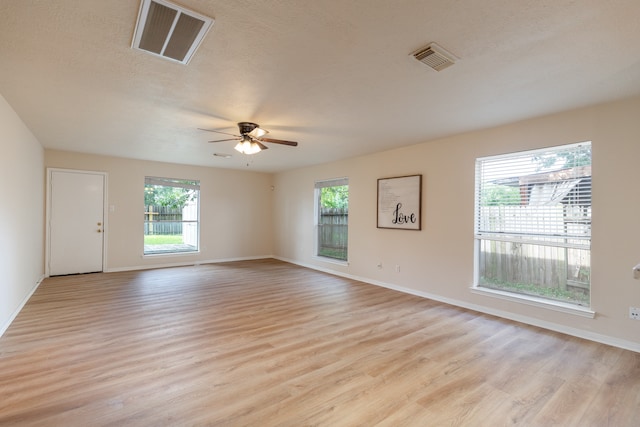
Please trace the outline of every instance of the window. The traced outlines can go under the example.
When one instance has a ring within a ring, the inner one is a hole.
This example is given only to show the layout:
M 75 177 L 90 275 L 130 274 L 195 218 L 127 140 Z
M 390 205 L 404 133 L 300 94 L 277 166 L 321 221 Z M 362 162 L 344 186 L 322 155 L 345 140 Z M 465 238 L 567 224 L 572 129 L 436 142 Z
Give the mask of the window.
M 545 149 L 477 159 L 476 164 L 475 241 L 475 286 L 526 296 L 558 301 L 588 307 L 590 303 L 591 192 L 591 142 L 586 142 Z
M 347 261 L 348 242 L 348 178 L 336 179 L 316 182 L 315 186 L 316 202 L 317 250 L 315 255 L 342 261 Z
M 145 177 L 144 200 L 145 207 L 144 218 L 144 254 L 158 254 L 195 252 L 199 250 L 199 181 L 151 177 Z

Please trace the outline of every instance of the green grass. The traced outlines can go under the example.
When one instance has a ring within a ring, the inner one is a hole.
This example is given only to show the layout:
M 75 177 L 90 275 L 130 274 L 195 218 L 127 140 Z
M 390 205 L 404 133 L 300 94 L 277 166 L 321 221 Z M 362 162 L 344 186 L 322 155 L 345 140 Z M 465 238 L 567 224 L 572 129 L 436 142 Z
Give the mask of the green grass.
M 479 286 L 499 290 L 509 291 L 526 295 L 537 296 L 559 301 L 567 302 L 579 305 L 589 306 L 589 296 L 583 292 L 567 290 L 555 287 L 546 287 L 525 283 L 518 283 L 490 280 L 483 278 Z
M 144 235 L 144 245 L 152 245 L 173 244 L 182 244 L 183 242 L 182 235 Z
M 338 249 L 324 248 L 320 248 L 317 256 L 321 256 L 346 261 L 347 257 L 347 254 L 346 249 Z

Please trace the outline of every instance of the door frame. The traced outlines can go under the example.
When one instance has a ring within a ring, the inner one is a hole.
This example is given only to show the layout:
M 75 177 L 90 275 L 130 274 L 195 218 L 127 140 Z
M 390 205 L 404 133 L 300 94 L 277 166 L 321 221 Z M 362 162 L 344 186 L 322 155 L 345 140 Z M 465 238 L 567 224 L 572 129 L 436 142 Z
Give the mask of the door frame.
M 46 179 L 46 203 L 45 226 L 46 233 L 45 248 L 45 277 L 50 277 L 51 240 L 51 196 L 52 176 L 54 172 L 60 172 L 82 174 L 99 175 L 103 177 L 103 231 L 102 235 L 103 239 L 102 250 L 102 272 L 106 271 L 107 260 L 108 212 L 108 174 L 107 172 L 57 168 L 47 168 Z

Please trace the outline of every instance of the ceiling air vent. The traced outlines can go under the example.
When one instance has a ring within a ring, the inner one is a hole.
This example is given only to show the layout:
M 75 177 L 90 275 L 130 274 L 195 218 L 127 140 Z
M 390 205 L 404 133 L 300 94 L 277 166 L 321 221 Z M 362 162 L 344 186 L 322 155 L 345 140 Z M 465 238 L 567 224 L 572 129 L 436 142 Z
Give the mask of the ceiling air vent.
M 412 54 L 416 59 L 437 71 L 440 71 L 454 64 L 457 58 L 452 54 L 435 43 L 432 43 L 427 46 L 419 50 Z
M 184 64 L 188 63 L 206 34 L 213 24 L 213 19 L 188 10 L 164 0 L 142 0 L 133 40 L 131 47 Z

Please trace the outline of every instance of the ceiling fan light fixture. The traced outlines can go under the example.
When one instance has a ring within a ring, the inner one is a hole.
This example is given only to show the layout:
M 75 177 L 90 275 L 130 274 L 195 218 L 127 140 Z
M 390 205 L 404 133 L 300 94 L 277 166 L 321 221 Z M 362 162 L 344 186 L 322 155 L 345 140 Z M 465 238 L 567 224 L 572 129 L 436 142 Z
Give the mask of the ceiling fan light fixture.
M 258 127 L 255 128 L 255 129 L 248 133 L 250 135 L 255 138 L 259 138 L 269 133 L 268 132 L 268 131 Z
M 255 154 L 261 151 L 261 150 L 260 146 L 256 143 L 247 139 L 246 140 L 240 141 L 234 148 L 234 149 L 243 154 L 252 155 L 250 154 Z

